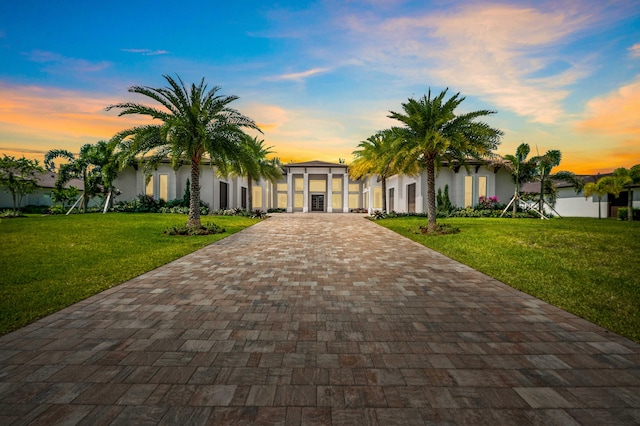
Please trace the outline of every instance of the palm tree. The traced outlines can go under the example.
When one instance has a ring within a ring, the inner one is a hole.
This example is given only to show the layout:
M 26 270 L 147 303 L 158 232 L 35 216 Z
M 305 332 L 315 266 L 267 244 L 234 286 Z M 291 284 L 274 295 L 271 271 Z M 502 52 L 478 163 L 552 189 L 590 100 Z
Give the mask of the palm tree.
M 521 184 L 531 179 L 533 172 L 533 164 L 527 161 L 526 159 L 530 151 L 529 144 L 523 143 L 517 147 L 515 155 L 508 154 L 503 157 L 509 162 L 505 164 L 511 173 L 515 186 L 512 213 L 512 218 L 515 218 L 517 213 L 517 201 L 519 197 Z
M 202 79 L 198 85 L 186 86 L 179 76 L 175 79 L 165 74 L 169 87 L 161 88 L 154 88 L 146 86 L 135 86 L 128 88 L 129 92 L 143 95 L 160 104 L 162 109 L 140 103 L 127 102 L 109 106 L 106 110 L 119 109 L 119 116 L 133 114 L 148 116 L 162 123 L 137 126 L 123 131 L 114 137 L 124 155 L 123 163 L 141 154 L 151 154 L 145 163 L 145 173 L 149 174 L 163 158 L 169 157 L 172 165 L 176 170 L 187 160 L 191 165 L 189 216 L 187 226 L 200 227 L 200 166 L 204 156 L 208 155 L 212 163 L 218 165 L 239 164 L 242 156 L 242 142 L 246 136 L 242 128 L 251 128 L 260 131 L 254 121 L 228 106 L 238 96 L 222 96 L 217 94 L 221 87 L 217 86 L 209 89 Z
M 601 199 L 604 195 L 609 194 L 613 194 L 617 197 L 623 188 L 617 188 L 614 178 L 611 176 L 606 176 L 599 179 L 595 182 L 590 182 L 586 184 L 583 189 L 584 193 L 585 199 L 593 195 L 598 195 L 598 207 L 599 219 L 601 219 Z
M 636 185 L 640 184 L 640 164 L 636 164 L 629 169 L 623 168 L 619 168 L 613 171 L 613 178 L 617 185 L 626 189 L 628 193 L 627 216 L 627 221 L 633 221 L 633 194 L 632 187 Z
M 82 146 L 77 157 L 68 150 L 58 149 L 49 150 L 45 155 L 45 165 L 48 170 L 55 171 L 55 158 L 61 158 L 67 161 L 67 163 L 60 165 L 55 185 L 58 191 L 62 190 L 67 182 L 74 178 L 83 180 L 82 212 L 85 212 L 89 202 L 92 197 L 101 193 L 104 186 L 105 192 L 107 186 L 111 189 L 112 182 L 115 178 L 115 170 L 113 165 L 113 146 L 104 141 L 99 141 L 95 145 L 87 144 Z
M 282 169 L 278 158 L 268 159 L 267 155 L 272 154 L 271 147 L 264 147 L 264 140 L 260 140 L 256 137 L 251 137 L 247 135 L 244 142 L 245 154 L 240 165 L 239 175 L 247 176 L 248 183 L 247 206 L 247 210 L 251 211 L 253 208 L 252 192 L 253 182 L 257 182 L 262 178 L 273 183 L 282 177 Z
M 352 179 L 359 179 L 376 174 L 380 179 L 382 184 L 382 199 L 383 211 L 387 211 L 386 188 L 386 182 L 388 178 L 396 173 L 395 162 L 395 145 L 397 145 L 400 135 L 397 129 L 386 129 L 376 133 L 358 144 L 359 149 L 353 152 L 355 159 L 349 168 L 349 173 Z
M 448 90 L 446 89 L 433 99 L 429 88 L 428 94 L 417 100 L 412 98 L 402 105 L 404 113 L 390 112 L 389 117 L 403 122 L 403 138 L 397 153 L 397 160 L 403 173 L 411 174 L 423 168 L 427 169 L 427 188 L 428 232 L 436 231 L 436 209 L 435 176 L 436 169 L 444 160 L 464 162 L 469 158 L 489 158 L 500 142 L 502 132 L 483 122 L 476 121 L 477 118 L 494 114 L 496 111 L 480 110 L 456 115 L 454 111 L 465 99 L 458 93 L 446 100 L 444 99 Z
M 562 171 L 551 174 L 552 169 L 560 164 L 562 156 L 560 150 L 548 150 L 545 154 L 534 157 L 530 160 L 535 166 L 535 176 L 540 182 L 540 187 L 539 210 L 542 214 L 545 194 L 553 206 L 557 195 L 557 190 L 556 181 L 565 181 L 571 183 L 577 193 L 581 192 L 584 186 L 584 182 L 573 173 L 566 171 Z

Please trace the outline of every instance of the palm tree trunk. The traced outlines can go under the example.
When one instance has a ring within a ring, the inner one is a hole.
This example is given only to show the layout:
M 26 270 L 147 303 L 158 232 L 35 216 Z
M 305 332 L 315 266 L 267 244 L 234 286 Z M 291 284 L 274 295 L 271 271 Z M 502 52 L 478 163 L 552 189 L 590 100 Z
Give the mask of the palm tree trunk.
M 435 179 L 435 160 L 432 158 L 427 158 L 426 162 L 427 176 L 427 199 L 428 221 L 428 226 L 427 228 L 428 232 L 434 232 L 437 226 L 436 221 L 436 202 Z
M 248 181 L 247 200 L 247 212 L 251 212 L 253 208 L 252 197 L 252 184 L 253 180 L 250 175 L 247 177 Z
M 387 187 L 386 182 L 386 177 L 383 176 L 382 179 L 382 211 L 385 212 L 387 211 L 387 206 L 386 187 Z
M 514 218 L 515 220 L 517 213 L 517 206 L 519 194 L 519 183 L 516 183 L 514 194 L 513 204 L 512 211 L 512 218 Z
M 200 187 L 199 183 L 200 167 L 200 158 L 191 158 L 191 180 L 190 184 L 191 186 L 190 191 L 189 214 L 187 226 L 197 227 L 201 227 L 200 212 L 199 206 L 200 202 Z

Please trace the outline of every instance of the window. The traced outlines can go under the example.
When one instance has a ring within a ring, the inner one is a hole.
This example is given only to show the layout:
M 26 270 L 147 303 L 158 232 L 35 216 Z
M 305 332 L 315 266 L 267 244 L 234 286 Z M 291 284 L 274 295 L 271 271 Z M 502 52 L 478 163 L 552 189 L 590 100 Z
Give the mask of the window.
M 416 211 L 416 185 L 414 182 L 413 184 L 407 185 L 407 211 L 410 213 L 415 213 Z
M 294 181 L 294 187 L 296 192 L 299 191 L 304 191 L 304 179 L 302 178 L 295 178 Z
M 285 193 L 278 193 L 277 196 L 277 207 L 280 208 L 287 208 L 287 194 Z
M 464 207 L 472 207 L 473 203 L 473 177 L 471 176 L 465 176 L 464 183 Z
M 376 209 L 381 209 L 383 208 L 382 203 L 382 188 L 380 187 L 374 187 L 373 190 L 373 208 Z
M 394 211 L 395 193 L 395 188 L 390 188 L 389 191 L 389 211 Z
M 304 194 L 300 193 L 296 193 L 295 195 L 294 193 L 294 208 L 303 208 L 304 204 Z
M 335 176 L 332 180 L 332 192 L 336 193 L 338 192 L 342 192 L 342 178 L 336 177 Z
M 246 209 L 247 207 L 247 197 L 248 191 L 246 187 L 241 187 L 241 207 L 242 209 Z
M 487 193 L 487 177 L 485 176 L 479 176 L 478 179 L 478 197 L 485 197 L 486 199 Z
M 145 191 L 145 195 L 152 197 L 154 197 L 154 193 L 153 176 L 151 176 L 146 184 Z
M 332 196 L 332 208 L 335 209 L 342 209 L 342 194 L 338 193 L 333 193 Z
M 227 209 L 228 207 L 228 184 L 224 182 L 220 182 L 220 192 L 219 196 L 220 204 L 220 209 Z
M 349 192 L 360 192 L 360 185 L 358 184 L 349 184 Z
M 168 175 L 166 174 L 160 174 L 159 177 L 159 197 L 161 200 L 168 201 Z
M 309 191 L 312 192 L 325 192 L 327 187 L 326 182 L 325 180 L 310 180 L 309 183 Z
M 348 201 L 349 205 L 348 207 L 353 209 L 354 208 L 360 208 L 359 201 L 359 194 L 355 193 L 350 193 L 349 196 Z
M 255 209 L 261 209 L 263 206 L 262 200 L 263 196 L 263 188 L 260 186 L 253 186 L 252 189 L 252 207 Z
M 288 188 L 288 187 L 287 183 L 278 183 L 276 187 L 277 188 L 277 192 L 287 192 Z

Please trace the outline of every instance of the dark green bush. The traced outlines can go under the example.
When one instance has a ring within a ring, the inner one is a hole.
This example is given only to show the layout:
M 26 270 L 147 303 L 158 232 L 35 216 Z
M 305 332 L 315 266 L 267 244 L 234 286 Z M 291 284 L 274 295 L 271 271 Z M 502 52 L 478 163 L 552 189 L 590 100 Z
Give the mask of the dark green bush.
M 225 229 L 220 227 L 214 223 L 208 223 L 198 227 L 188 226 L 184 225 L 180 226 L 174 226 L 166 229 L 163 233 L 170 235 L 180 235 L 187 236 L 206 235 L 217 234 L 226 232 Z
M 628 220 L 628 208 L 624 207 L 622 207 L 618 209 L 617 215 L 619 220 Z M 638 208 L 633 208 L 633 220 L 640 220 L 640 209 Z

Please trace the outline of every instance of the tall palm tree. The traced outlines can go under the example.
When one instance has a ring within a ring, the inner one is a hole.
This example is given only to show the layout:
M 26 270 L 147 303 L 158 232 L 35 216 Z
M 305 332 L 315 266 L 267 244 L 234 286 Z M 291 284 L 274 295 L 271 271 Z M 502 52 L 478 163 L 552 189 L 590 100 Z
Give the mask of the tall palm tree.
M 274 182 L 282 177 L 282 169 L 278 158 L 268 159 L 267 155 L 272 154 L 271 147 L 264 147 L 264 140 L 260 140 L 256 137 L 251 137 L 247 135 L 244 142 L 245 154 L 240 165 L 239 174 L 247 177 L 248 182 L 247 209 L 250 212 L 253 208 L 253 202 L 252 193 L 253 183 L 258 181 L 263 178 L 268 181 Z
M 173 169 L 178 169 L 185 161 L 190 163 L 191 167 L 189 215 L 187 226 L 200 227 L 200 165 L 206 154 L 214 164 L 225 165 L 229 163 L 238 164 L 242 156 L 241 141 L 245 138 L 244 127 L 259 130 L 255 122 L 228 105 L 239 97 L 218 95 L 219 87 L 208 88 L 203 78 L 198 85 L 192 84 L 187 87 L 180 77 L 174 78 L 164 75 L 170 87 L 156 88 L 145 86 L 134 86 L 127 89 L 131 93 L 140 94 L 160 104 L 161 108 L 150 106 L 140 103 L 127 102 L 109 106 L 106 110 L 119 109 L 119 116 L 133 114 L 137 114 L 150 117 L 161 123 L 137 126 L 123 131 L 113 138 L 119 142 L 119 148 L 125 153 L 123 163 L 141 154 L 152 154 L 145 160 L 145 173 L 148 174 L 163 159 L 169 156 Z
M 359 149 L 353 152 L 355 159 L 349 167 L 349 173 L 352 179 L 359 179 L 376 174 L 380 179 L 382 184 L 382 211 L 387 211 L 386 184 L 388 178 L 396 173 L 395 161 L 395 147 L 398 143 L 401 134 L 395 129 L 386 129 L 376 133 L 358 144 Z
M 511 173 L 515 186 L 512 213 L 512 218 L 515 218 L 517 213 L 517 200 L 519 197 L 521 184 L 531 179 L 533 172 L 533 164 L 527 161 L 526 159 L 530 152 L 529 144 L 523 143 L 517 147 L 515 155 L 508 154 L 503 157 L 509 162 L 505 164 Z
M 534 157 L 530 160 L 535 166 L 535 176 L 540 182 L 540 187 L 539 210 L 542 214 L 546 195 L 552 205 L 556 202 L 557 190 L 556 181 L 565 181 L 571 183 L 577 193 L 581 192 L 584 186 L 584 182 L 573 173 L 566 171 L 561 171 L 551 174 L 552 169 L 560 164 L 562 156 L 560 150 L 548 150 L 545 154 Z
M 427 169 L 427 190 L 428 232 L 436 231 L 436 209 L 435 176 L 436 170 L 444 160 L 463 162 L 469 158 L 489 158 L 500 142 L 503 132 L 475 119 L 493 114 L 496 111 L 480 110 L 456 115 L 455 110 L 465 99 L 458 93 L 445 100 L 448 88 L 432 98 L 430 88 L 428 94 L 417 100 L 412 98 L 402 104 L 403 114 L 391 111 L 389 117 L 403 122 L 403 139 L 397 154 L 401 171 L 409 174 L 423 168 Z

